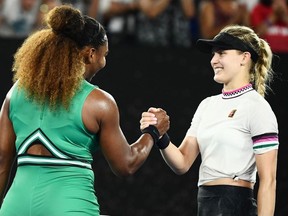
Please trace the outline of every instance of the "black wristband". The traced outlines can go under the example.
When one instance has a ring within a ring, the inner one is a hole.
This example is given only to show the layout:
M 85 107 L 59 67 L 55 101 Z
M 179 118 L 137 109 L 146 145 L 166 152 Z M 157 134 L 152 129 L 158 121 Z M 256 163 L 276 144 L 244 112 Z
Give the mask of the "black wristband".
M 156 146 L 157 145 L 159 149 L 163 149 L 167 148 L 170 142 L 170 138 L 168 134 L 166 133 L 160 138 L 162 139 L 160 139 L 156 142 Z
M 154 144 L 156 144 L 159 139 L 160 135 L 159 131 L 158 130 L 155 126 L 151 125 L 149 125 L 149 126 L 145 128 L 142 130 L 141 131 L 143 134 L 146 133 L 150 134 L 152 137 L 154 141 Z

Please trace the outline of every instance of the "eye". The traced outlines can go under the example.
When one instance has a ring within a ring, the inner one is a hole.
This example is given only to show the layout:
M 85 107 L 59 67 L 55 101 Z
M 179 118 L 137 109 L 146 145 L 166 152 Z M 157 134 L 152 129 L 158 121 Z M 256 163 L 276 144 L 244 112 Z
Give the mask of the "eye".
M 212 57 L 216 55 L 217 53 L 218 56 L 222 56 L 226 53 L 225 52 L 224 50 L 217 50 L 213 52 L 212 53 Z
M 218 47 L 216 47 L 212 49 L 212 55 L 218 54 L 219 55 L 223 55 L 225 52 L 226 51 Z
M 220 55 L 222 55 L 226 53 L 222 50 L 218 50 L 217 53 Z

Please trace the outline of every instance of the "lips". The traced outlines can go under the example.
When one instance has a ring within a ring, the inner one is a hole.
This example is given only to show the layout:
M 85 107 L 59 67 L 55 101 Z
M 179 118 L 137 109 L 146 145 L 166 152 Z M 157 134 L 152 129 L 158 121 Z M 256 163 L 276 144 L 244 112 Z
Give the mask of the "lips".
M 223 68 L 221 67 L 215 67 L 214 70 L 215 74 L 216 74 L 223 70 Z

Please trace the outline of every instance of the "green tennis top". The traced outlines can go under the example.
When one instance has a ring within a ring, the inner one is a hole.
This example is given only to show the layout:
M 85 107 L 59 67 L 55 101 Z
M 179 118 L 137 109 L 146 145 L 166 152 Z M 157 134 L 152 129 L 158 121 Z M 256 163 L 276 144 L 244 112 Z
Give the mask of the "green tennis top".
M 92 155 L 97 149 L 99 147 L 98 136 L 89 132 L 85 127 L 82 120 L 82 111 L 85 100 L 92 90 L 98 87 L 91 84 L 83 79 L 79 88 L 72 100 L 68 110 L 63 107 L 59 107 L 56 111 L 52 111 L 47 105 L 40 105 L 27 97 L 27 92 L 22 88 L 18 88 L 17 83 L 15 84 L 10 101 L 10 116 L 16 136 L 16 150 L 18 154 L 18 165 L 29 163 L 40 163 L 71 165 L 79 166 L 89 168 L 91 169 Z M 38 157 L 33 158 L 26 154 L 27 149 L 34 143 L 39 143 L 40 141 L 51 153 L 53 156 L 49 160 Z
M 41 105 L 27 97 L 27 93 L 24 88 L 19 88 L 16 82 L 14 86 L 10 102 L 10 110 L 9 117 L 12 123 L 16 136 L 17 166 L 17 170 L 11 186 L 5 197 L 0 210 L 0 215 L 7 216 L 18 215 L 20 211 L 22 216 L 29 216 L 100 216 L 100 209 L 94 187 L 94 173 L 91 166 L 92 160 L 92 154 L 99 148 L 98 135 L 90 133 L 85 127 L 82 120 L 82 110 L 87 96 L 98 86 L 94 86 L 83 80 L 78 90 L 72 100 L 68 110 L 59 106 L 54 112 L 46 105 Z M 50 151 L 51 156 L 27 154 L 27 150 L 34 144 L 42 144 Z

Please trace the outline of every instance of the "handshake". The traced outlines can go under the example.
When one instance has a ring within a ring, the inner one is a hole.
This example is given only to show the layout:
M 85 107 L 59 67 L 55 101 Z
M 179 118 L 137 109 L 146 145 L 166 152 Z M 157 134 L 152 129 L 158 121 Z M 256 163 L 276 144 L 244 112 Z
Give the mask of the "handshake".
M 152 137 L 154 141 L 154 145 L 155 143 L 159 148 L 160 149 L 164 149 L 169 145 L 170 141 L 170 139 L 167 133 L 170 127 L 170 119 L 165 110 L 158 108 L 150 107 L 147 112 L 143 112 L 141 117 L 140 124 L 140 129 L 142 133 L 149 133 Z

